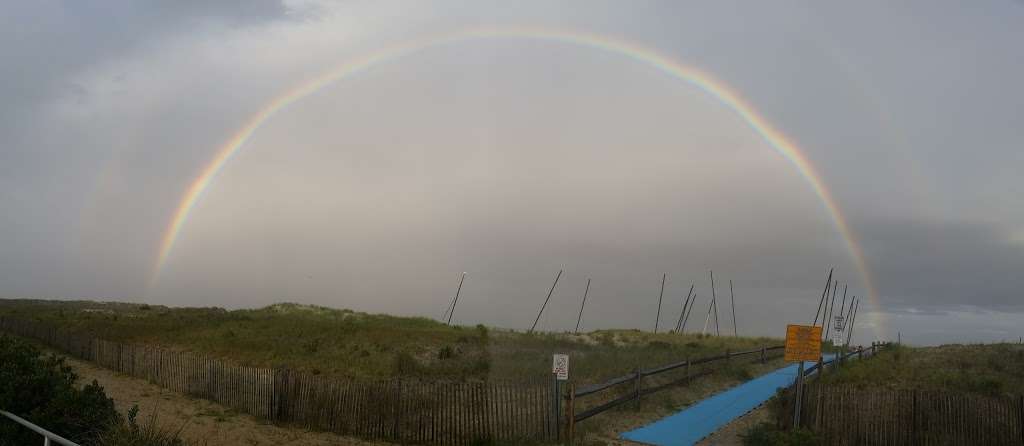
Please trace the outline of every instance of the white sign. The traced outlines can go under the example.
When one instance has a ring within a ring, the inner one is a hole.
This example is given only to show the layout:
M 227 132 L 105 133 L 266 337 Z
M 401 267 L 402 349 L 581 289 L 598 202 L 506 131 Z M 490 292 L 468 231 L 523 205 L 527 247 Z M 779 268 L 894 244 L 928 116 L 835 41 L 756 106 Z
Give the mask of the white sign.
M 568 380 L 569 356 L 565 354 L 553 354 L 553 360 L 552 373 L 555 375 L 557 380 Z
M 832 338 L 833 345 L 838 345 L 844 343 L 843 334 L 845 333 L 845 329 L 844 324 L 845 320 L 844 316 L 834 316 L 834 320 Z

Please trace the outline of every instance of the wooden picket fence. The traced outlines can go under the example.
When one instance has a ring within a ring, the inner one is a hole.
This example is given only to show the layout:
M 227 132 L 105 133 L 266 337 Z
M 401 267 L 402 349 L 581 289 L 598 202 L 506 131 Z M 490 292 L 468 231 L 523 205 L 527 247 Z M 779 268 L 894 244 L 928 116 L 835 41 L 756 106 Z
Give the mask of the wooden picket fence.
M 39 322 L 0 317 L 0 331 L 34 339 L 72 356 L 133 377 L 142 378 L 168 389 L 217 402 L 236 410 L 269 420 L 369 439 L 408 444 L 446 444 L 455 445 L 493 443 L 549 442 L 558 438 L 559 423 L 555 420 L 557 401 L 551 381 L 519 382 L 472 381 L 466 382 L 429 381 L 395 379 L 366 381 L 325 377 L 286 369 L 272 369 L 242 366 L 204 355 L 149 346 L 112 342 L 89 337 Z
M 801 425 L 821 435 L 825 445 L 880 445 L 903 444 L 953 445 L 975 444 L 994 445 L 1024 445 L 1024 396 L 998 397 L 940 391 L 902 390 L 813 383 L 806 385 L 801 414 Z M 788 403 L 780 416 L 787 419 L 792 417 L 792 404 Z

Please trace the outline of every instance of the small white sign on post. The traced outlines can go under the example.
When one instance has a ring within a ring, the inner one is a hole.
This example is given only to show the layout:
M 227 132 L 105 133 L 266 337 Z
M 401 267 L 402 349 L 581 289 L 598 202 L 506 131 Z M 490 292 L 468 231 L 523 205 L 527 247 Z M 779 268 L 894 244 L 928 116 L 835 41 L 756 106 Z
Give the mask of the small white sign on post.
M 562 381 L 568 380 L 569 372 L 569 356 L 565 354 L 553 354 L 553 363 L 552 372 L 555 376 L 557 380 Z
M 833 345 L 839 345 L 844 342 L 843 335 L 845 332 L 845 328 L 844 324 L 845 320 L 844 316 L 834 316 L 834 320 L 832 338 Z

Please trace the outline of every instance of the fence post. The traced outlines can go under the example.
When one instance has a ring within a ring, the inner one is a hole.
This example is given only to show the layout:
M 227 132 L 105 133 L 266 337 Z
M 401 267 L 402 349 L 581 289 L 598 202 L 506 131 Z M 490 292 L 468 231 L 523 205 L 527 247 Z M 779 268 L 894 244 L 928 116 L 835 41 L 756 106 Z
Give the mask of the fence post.
M 560 410 L 561 406 L 561 393 L 560 391 L 561 387 L 557 375 L 557 374 L 552 373 L 553 382 L 553 408 L 552 406 L 553 415 L 552 419 L 556 442 L 560 440 L 562 435 L 561 428 Z
M 761 353 L 760 358 L 761 363 L 764 364 L 766 363 L 766 347 L 763 345 L 761 349 Z
M 574 442 L 575 434 L 575 395 L 576 387 L 575 383 L 570 383 L 568 387 L 566 410 L 566 418 L 567 432 L 566 436 L 567 444 L 571 446 Z
M 686 381 L 689 385 L 690 379 L 691 381 L 690 363 L 690 359 L 688 358 L 686 359 L 685 374 Z
M 795 405 L 793 428 L 799 428 L 800 424 L 803 387 L 804 361 L 799 361 L 798 372 L 796 380 L 795 402 L 794 407 Z
M 917 425 L 917 418 L 918 409 L 917 411 L 918 401 L 918 390 L 914 389 L 912 392 L 911 421 L 911 440 L 912 444 L 918 444 Z
M 635 375 L 634 379 L 635 383 L 634 390 L 634 398 L 636 401 L 636 407 L 638 408 L 640 407 L 641 387 L 642 385 L 641 380 L 642 378 L 640 366 L 636 366 L 634 373 Z
M 1019 427 L 1021 444 L 1024 444 L 1024 393 L 1018 397 L 1018 403 Z

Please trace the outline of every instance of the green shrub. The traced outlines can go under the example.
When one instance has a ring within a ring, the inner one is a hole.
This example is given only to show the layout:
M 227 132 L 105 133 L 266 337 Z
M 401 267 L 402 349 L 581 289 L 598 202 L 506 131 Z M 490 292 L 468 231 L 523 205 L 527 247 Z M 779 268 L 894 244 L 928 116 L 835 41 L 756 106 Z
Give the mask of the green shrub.
M 181 429 L 176 432 L 165 431 L 157 427 L 155 413 L 151 416 L 146 424 L 142 426 L 138 425 L 136 419 L 138 412 L 138 406 L 133 406 L 128 412 L 126 422 L 113 424 L 108 430 L 101 435 L 97 444 L 101 446 L 184 446 L 184 442 L 179 437 Z
M 786 431 L 779 430 L 773 423 L 763 422 L 753 426 L 745 433 L 740 435 L 744 446 L 812 446 L 821 444 L 821 440 L 812 432 L 806 429 L 797 429 Z
M 115 409 L 113 400 L 106 396 L 101 386 L 95 381 L 79 389 L 74 385 L 78 378 L 64 360 L 54 355 L 42 355 L 39 349 L 24 341 L 4 335 L 0 337 L 0 407 L 46 429 L 82 444 L 93 444 L 105 428 L 119 421 L 119 416 Z M 41 441 L 39 435 L 5 419 L 0 425 L 0 445 L 36 444 Z

